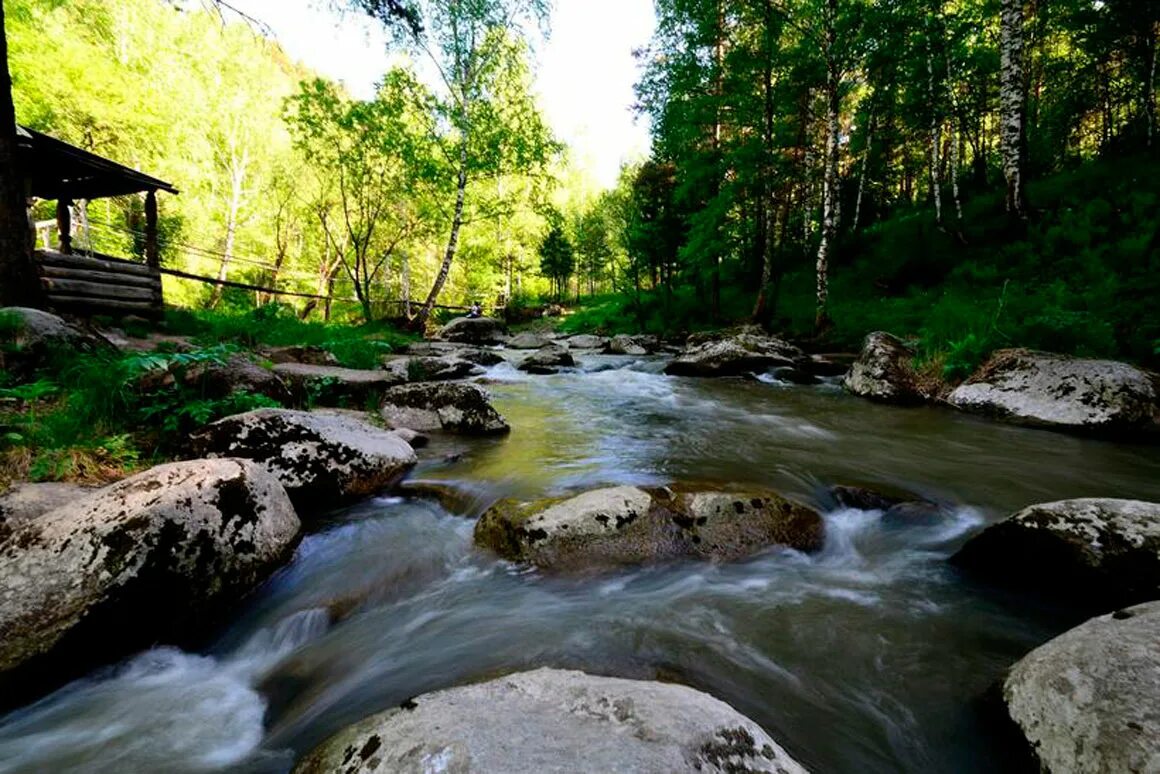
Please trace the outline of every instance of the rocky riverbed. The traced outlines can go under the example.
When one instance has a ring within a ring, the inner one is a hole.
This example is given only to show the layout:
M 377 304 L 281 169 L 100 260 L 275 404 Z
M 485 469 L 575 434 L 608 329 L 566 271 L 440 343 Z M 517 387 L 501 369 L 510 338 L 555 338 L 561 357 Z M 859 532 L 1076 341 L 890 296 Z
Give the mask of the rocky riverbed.
M 484 320 L 385 363 L 380 376 L 338 373 L 291 353 L 291 391 L 320 378 L 312 393 L 377 407 L 309 412 L 265 409 L 210 425 L 192 445 L 201 459 L 152 470 L 102 491 L 21 488 L 0 499 L 0 607 L 5 675 L 32 699 L 70 676 L 45 672 L 54 663 L 79 668 L 77 642 L 92 645 L 91 666 L 109 665 L 0 719 L 0 771 L 372 771 L 712 770 L 787 771 L 1150 770 L 1160 759 L 1150 718 L 1160 693 L 1153 599 L 1160 597 L 1160 455 L 1151 441 L 1152 375 L 1032 354 L 1002 355 L 968 384 L 990 385 L 983 415 L 940 404 L 947 395 L 912 380 L 904 344 L 879 336 L 844 379 L 836 364 L 752 331 L 691 342 L 679 352 L 644 338 L 508 341 L 502 328 Z

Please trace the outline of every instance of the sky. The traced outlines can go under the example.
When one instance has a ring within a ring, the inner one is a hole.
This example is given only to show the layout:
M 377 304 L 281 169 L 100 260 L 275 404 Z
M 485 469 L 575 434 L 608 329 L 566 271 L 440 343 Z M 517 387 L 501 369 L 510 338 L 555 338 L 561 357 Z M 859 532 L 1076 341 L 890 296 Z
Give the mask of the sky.
M 574 161 L 589 172 L 602 187 L 612 187 L 622 162 L 646 156 L 649 145 L 647 121 L 632 114 L 633 86 L 639 73 L 631 51 L 648 43 L 656 23 L 652 0 L 555 0 L 549 40 L 536 44 L 535 83 L 542 110 L 557 136 L 570 146 Z M 230 0 L 231 5 L 266 26 L 289 55 L 322 74 L 343 82 L 353 94 L 364 99 L 373 95 L 374 85 L 391 63 L 385 35 L 373 22 L 355 13 L 337 14 L 325 0 Z

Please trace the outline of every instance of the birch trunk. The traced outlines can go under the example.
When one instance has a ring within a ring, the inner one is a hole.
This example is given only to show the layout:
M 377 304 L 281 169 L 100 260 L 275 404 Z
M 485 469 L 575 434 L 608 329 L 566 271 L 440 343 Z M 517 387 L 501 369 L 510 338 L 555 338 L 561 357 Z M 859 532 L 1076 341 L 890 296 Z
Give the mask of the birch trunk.
M 875 106 L 872 95 L 870 114 L 868 118 L 866 145 L 863 154 L 859 177 L 859 182 L 856 197 L 854 214 L 851 227 L 851 232 L 856 232 L 860 223 L 860 215 L 868 170 L 868 166 L 872 150 L 875 130 L 876 114 Z
M 834 23 L 837 11 L 837 0 L 828 0 L 828 15 L 826 29 L 826 48 L 827 70 L 826 100 L 827 106 L 823 188 L 823 204 L 821 238 L 816 258 L 816 307 L 815 328 L 819 333 L 829 326 L 828 303 L 828 272 L 830 254 L 838 232 L 840 216 L 839 205 L 839 145 L 840 74 L 834 56 L 836 33 Z
M 1002 0 L 1001 12 L 1000 61 L 1000 128 L 1001 155 L 1006 184 L 1006 208 L 1009 213 L 1021 219 L 1027 219 L 1025 167 L 1025 127 L 1026 99 L 1024 77 L 1023 48 L 1024 24 L 1023 0 Z
M 940 160 L 941 130 L 940 112 L 938 108 L 939 102 L 936 95 L 933 58 L 934 58 L 933 44 L 934 28 L 928 15 L 926 24 L 927 30 L 927 49 L 926 54 L 927 80 L 929 108 L 931 112 L 929 128 L 930 152 L 930 163 L 929 174 L 932 198 L 935 210 L 935 220 L 939 228 L 943 228 L 942 197 L 940 174 L 941 164 Z
M 239 215 L 244 191 L 245 177 L 248 164 L 248 148 L 243 148 L 240 155 L 231 148 L 230 176 L 231 180 L 231 193 L 227 215 L 226 230 L 221 261 L 217 276 L 219 283 L 227 279 L 229 265 L 232 261 Z M 212 310 L 222 299 L 223 286 L 219 284 L 214 286 L 209 305 Z
M 418 312 L 412 323 L 417 330 L 423 329 L 437 301 L 439 295 L 448 277 L 453 260 L 456 253 L 460 230 L 462 226 L 466 188 L 468 181 L 467 166 L 468 160 L 467 139 L 466 134 L 461 140 L 459 152 L 456 199 L 451 229 L 440 269 L 425 302 Z

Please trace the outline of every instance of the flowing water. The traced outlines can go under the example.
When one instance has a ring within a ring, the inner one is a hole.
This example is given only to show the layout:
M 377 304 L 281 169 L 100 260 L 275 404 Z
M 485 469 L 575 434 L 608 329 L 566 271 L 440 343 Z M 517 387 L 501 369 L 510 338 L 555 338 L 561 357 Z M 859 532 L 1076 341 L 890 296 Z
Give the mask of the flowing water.
M 792 387 L 774 382 L 666 378 L 655 361 L 594 356 L 581 358 L 586 372 L 526 378 L 504 363 L 492 370 L 490 391 L 514 430 L 505 440 L 438 440 L 414 476 L 445 480 L 476 492 L 481 506 L 498 496 L 535 497 L 605 484 L 683 480 L 760 483 L 819 505 L 818 492 L 831 483 L 863 483 L 905 488 L 948 505 L 949 517 L 936 525 L 904 527 L 882 522 L 881 512 L 828 509 L 826 547 L 814 556 L 774 549 L 743 562 L 724 564 L 685 562 L 582 578 L 545 577 L 472 548 L 472 521 L 428 501 L 381 497 L 315 520 L 292 561 L 261 589 L 213 647 L 201 654 L 159 647 L 79 682 L 0 721 L 0 772 L 287 772 L 296 756 L 346 724 L 424 692 L 544 664 L 628 677 L 678 680 L 710 692 L 759 722 L 802 763 L 818 772 L 995 771 L 1008 764 L 980 705 L 987 688 L 1022 654 L 1075 622 L 1078 612 L 980 586 L 958 575 L 945 560 L 973 531 L 1027 504 L 1081 495 L 1160 499 L 1160 454 L 1155 447 L 1115 444 L 992 423 L 938 409 L 894 409 L 847 397 L 836 386 Z

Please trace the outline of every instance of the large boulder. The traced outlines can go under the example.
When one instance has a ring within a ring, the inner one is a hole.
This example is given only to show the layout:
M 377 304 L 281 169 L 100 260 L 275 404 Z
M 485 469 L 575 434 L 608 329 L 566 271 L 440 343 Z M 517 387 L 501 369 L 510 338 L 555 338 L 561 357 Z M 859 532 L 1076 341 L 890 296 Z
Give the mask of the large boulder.
M 482 374 L 484 370 L 478 365 L 472 362 L 452 356 L 437 357 L 425 356 L 414 356 L 392 359 L 384 364 L 384 368 L 399 378 L 400 382 L 413 382 L 455 380 Z
M 886 332 L 873 332 L 866 336 L 860 356 L 845 375 L 843 382 L 845 389 L 853 394 L 879 402 L 903 405 L 922 403 L 930 397 L 921 385 L 919 376 L 914 367 L 915 352 L 900 339 Z
M 76 352 L 115 352 L 116 348 L 110 340 L 92 330 L 86 330 L 67 322 L 58 316 L 36 309 L 21 307 L 0 307 L 0 368 L 10 373 L 24 377 L 44 366 L 59 352 L 70 354 Z
M 45 482 L 39 483 L 19 482 L 0 495 L 0 542 L 4 541 L 20 523 L 26 522 L 92 493 L 93 488 L 70 483 L 56 482 Z
M 588 491 L 572 497 L 528 503 L 504 499 L 488 510 L 476 525 L 475 541 L 506 558 L 553 570 L 578 571 L 647 563 L 683 557 L 717 560 L 739 559 L 774 544 L 805 551 L 820 549 L 824 539 L 823 522 L 818 512 L 766 490 L 743 488 L 713 490 L 682 486 L 648 489 L 632 486 L 619 486 Z
M 567 344 L 571 349 L 600 350 L 606 348 L 611 342 L 609 338 L 588 334 L 578 334 L 569 337 L 565 340 Z
M 143 383 L 154 385 L 154 379 L 160 378 L 160 387 L 163 389 L 174 382 L 179 382 L 188 387 L 196 389 L 204 396 L 212 398 L 222 398 L 244 392 L 262 395 L 284 404 L 289 403 L 292 399 L 291 391 L 279 375 L 258 364 L 243 354 L 235 353 L 218 362 L 210 361 L 184 366 L 178 363 L 171 366 L 168 371 L 147 375 Z
M 448 341 L 479 345 L 484 344 L 497 344 L 504 343 L 507 339 L 506 327 L 502 321 L 487 317 L 471 318 L 464 317 L 454 319 L 443 327 L 438 334 L 438 338 Z
M 635 356 L 644 356 L 655 351 L 660 347 L 656 337 L 647 335 L 638 335 L 618 334 L 611 339 L 605 348 L 607 354 Z
M 1020 424 L 1095 432 L 1160 431 L 1160 377 L 1127 364 L 1114 361 L 1085 359 L 1027 350 L 1002 350 L 997 352 L 972 376 L 949 395 L 948 402 L 960 409 L 1000 417 Z
M 1032 505 L 973 537 L 952 559 L 954 563 L 981 576 L 1006 583 L 1089 602 L 1103 609 L 1160 597 L 1160 504 L 1131 500 L 1087 498 Z
M 780 339 L 748 333 L 743 333 L 727 338 L 714 340 L 692 345 L 666 366 L 665 373 L 671 375 L 704 377 L 735 376 L 753 372 L 763 372 L 776 366 L 791 366 L 806 358 L 800 349 Z
M 1160 602 L 1150 602 L 1092 619 L 1035 649 L 1013 667 L 1003 684 L 1002 694 L 1008 715 L 1022 733 L 1043 772 L 1160 772 Z
M 379 401 L 384 393 L 391 387 L 405 382 L 406 378 L 394 371 L 384 370 L 366 370 L 295 363 L 285 363 L 274 366 L 273 372 L 289 383 L 296 403 L 334 407 L 373 405 Z
M 263 467 L 246 459 L 191 460 L 158 466 L 21 524 L 0 547 L 0 704 L 67 679 L 99 662 L 115 659 L 151 642 L 179 640 L 201 632 L 221 608 L 243 596 L 290 555 L 301 526 L 282 484 Z
M 781 774 L 803 774 L 806 770 L 757 725 L 725 703 L 693 689 L 673 684 L 593 676 L 580 672 L 542 668 L 489 681 L 426 694 L 344 729 L 298 761 L 294 774 L 369 774 L 373 772 L 472 772 L 478 774 L 534 774 L 573 771 L 608 772 L 777 772 Z
M 519 370 L 535 374 L 555 374 L 560 367 L 570 367 L 575 366 L 575 360 L 566 347 L 555 343 L 550 343 L 543 346 L 523 360 L 518 366 Z
M 478 385 L 441 382 L 424 382 L 393 387 L 384 394 L 380 412 L 385 422 L 392 427 L 403 427 L 422 432 L 440 431 L 472 435 L 490 435 L 510 432 L 509 425 L 490 403 L 488 393 Z
M 219 420 L 203 428 L 192 437 L 193 448 L 201 456 L 246 458 L 259 463 L 280 480 L 296 504 L 326 504 L 372 495 L 397 483 L 415 464 L 417 459 L 411 446 L 398 435 L 351 416 L 279 409 L 259 409 Z
M 523 350 L 538 349 L 550 343 L 550 339 L 544 335 L 532 332 L 521 332 L 510 337 L 506 342 L 506 346 L 511 349 L 519 349 Z

